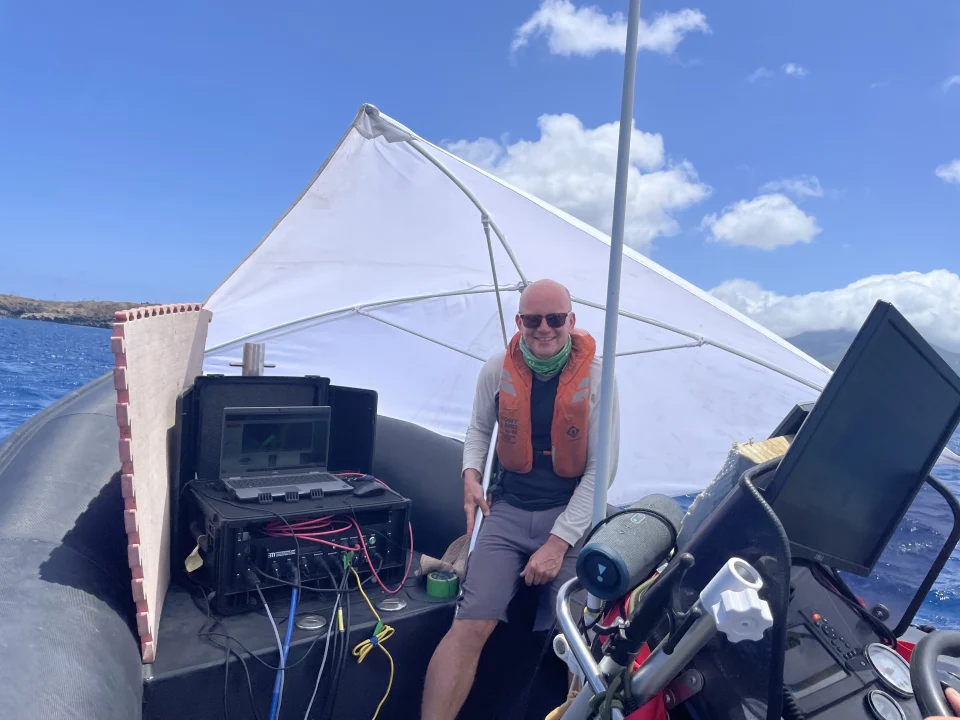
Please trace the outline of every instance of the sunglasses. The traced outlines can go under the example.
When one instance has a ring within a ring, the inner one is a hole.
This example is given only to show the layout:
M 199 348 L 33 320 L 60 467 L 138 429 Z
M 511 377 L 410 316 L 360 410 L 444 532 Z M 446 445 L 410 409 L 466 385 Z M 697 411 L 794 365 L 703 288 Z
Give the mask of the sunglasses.
M 541 314 L 521 314 L 520 317 L 525 327 L 529 329 L 537 329 L 545 316 L 549 327 L 556 329 L 562 327 L 565 323 L 569 313 L 564 312 L 562 313 L 549 313 L 545 315 Z

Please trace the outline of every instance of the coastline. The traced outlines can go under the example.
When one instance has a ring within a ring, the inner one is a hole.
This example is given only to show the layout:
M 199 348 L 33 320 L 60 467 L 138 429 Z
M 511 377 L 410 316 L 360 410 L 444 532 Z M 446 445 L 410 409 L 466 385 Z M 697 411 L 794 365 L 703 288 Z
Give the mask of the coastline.
M 142 303 L 107 301 L 56 301 L 32 299 L 13 295 L 0 294 L 0 318 L 23 319 L 102 328 L 111 328 L 114 321 L 114 313 L 131 308 L 150 305 L 152 303 Z

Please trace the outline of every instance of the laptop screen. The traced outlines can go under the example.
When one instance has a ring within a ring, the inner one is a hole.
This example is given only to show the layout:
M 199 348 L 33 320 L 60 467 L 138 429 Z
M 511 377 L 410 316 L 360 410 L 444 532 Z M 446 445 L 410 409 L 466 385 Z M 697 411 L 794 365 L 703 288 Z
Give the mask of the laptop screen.
M 328 405 L 305 407 L 263 408 L 225 408 L 222 439 L 220 474 L 225 477 L 290 470 L 326 470 L 329 444 L 331 409 Z

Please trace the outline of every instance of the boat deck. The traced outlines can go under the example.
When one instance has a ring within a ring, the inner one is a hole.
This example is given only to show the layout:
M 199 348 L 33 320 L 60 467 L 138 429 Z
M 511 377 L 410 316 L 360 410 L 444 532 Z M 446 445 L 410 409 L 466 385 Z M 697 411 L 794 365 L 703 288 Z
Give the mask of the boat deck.
M 205 625 L 209 631 L 216 618 L 208 620 L 202 598 L 193 599 L 187 589 L 172 584 L 163 607 L 156 663 L 144 669 L 144 720 L 223 717 L 223 688 L 225 652 L 211 641 L 227 642 L 223 636 L 198 637 Z M 523 588 L 511 606 L 511 623 L 498 627 L 481 658 L 477 680 L 460 718 L 542 718 L 566 698 L 565 668 L 549 649 L 543 654 L 545 635 L 530 632 L 534 596 Z M 421 578 L 410 578 L 397 596 L 408 603 L 401 611 L 380 612 L 384 622 L 394 628 L 395 634 L 384 643 L 394 658 L 395 674 L 389 696 L 378 718 L 418 717 L 425 673 L 431 656 L 453 619 L 454 599 L 439 600 L 426 594 Z M 375 648 L 361 665 L 350 652 L 341 679 L 332 718 L 371 719 L 388 685 L 389 663 L 385 655 Z M 303 718 L 324 656 L 325 629 L 314 632 L 293 629 L 282 703 L 283 717 Z M 260 659 L 275 667 L 279 659 L 272 627 L 262 610 L 226 617 L 211 631 L 228 634 Z M 231 655 L 226 690 L 230 720 L 254 719 L 243 665 Z M 232 642 L 233 647 L 245 658 L 260 719 L 267 718 L 276 674 Z M 371 634 L 376 621 L 360 594 L 352 592 L 350 650 Z M 316 614 L 330 618 L 333 596 L 305 592 L 304 602 L 298 604 L 297 615 Z M 329 691 L 334 672 L 330 653 L 311 716 L 321 718 L 316 708 Z M 283 637 L 289 604 L 274 602 L 271 607 Z M 374 585 L 367 593 L 375 605 L 387 595 Z

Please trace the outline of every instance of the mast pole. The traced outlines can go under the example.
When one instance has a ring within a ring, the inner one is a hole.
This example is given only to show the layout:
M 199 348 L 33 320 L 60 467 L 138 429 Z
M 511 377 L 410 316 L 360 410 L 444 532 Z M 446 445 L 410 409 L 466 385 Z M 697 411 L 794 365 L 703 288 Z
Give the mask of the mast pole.
M 628 174 L 630 163 L 630 153 L 637 58 L 640 0 L 630 0 L 627 30 L 616 178 L 605 318 L 600 406 L 599 444 L 593 502 L 593 527 L 606 517 L 608 480 L 610 471 L 610 438 L 613 421 L 612 404 L 614 385 L 621 274 Z M 590 596 L 587 605 L 590 609 L 599 608 L 599 599 Z

